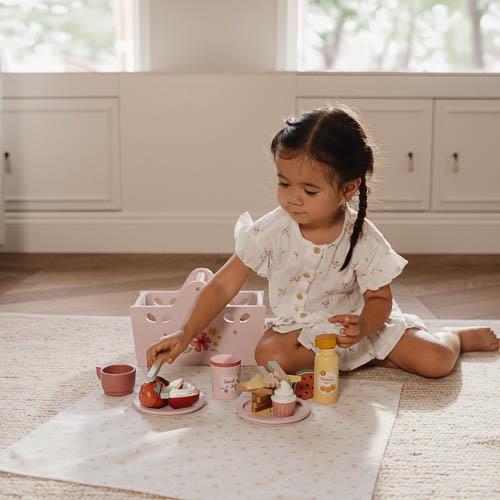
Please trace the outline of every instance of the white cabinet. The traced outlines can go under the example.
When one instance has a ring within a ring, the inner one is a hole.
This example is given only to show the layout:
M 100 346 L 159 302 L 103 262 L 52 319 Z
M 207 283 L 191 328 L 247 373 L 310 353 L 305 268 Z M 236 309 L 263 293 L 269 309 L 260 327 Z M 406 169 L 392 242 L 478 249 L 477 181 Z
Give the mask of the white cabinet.
M 378 148 L 368 204 L 369 216 L 400 253 L 500 253 L 500 75 L 465 75 L 328 73 L 198 74 L 153 73 L 3 74 L 3 132 L 0 146 L 11 154 L 3 178 L 6 199 L 6 240 L 0 251 L 18 252 L 224 252 L 232 251 L 234 219 L 244 209 L 257 218 L 275 205 L 273 160 L 269 152 L 269 141 L 282 126 L 284 117 L 337 100 L 358 109 Z M 0 211 L 0 243 L 2 224 Z
M 119 134 L 118 98 L 49 98 L 45 99 L 31 98 L 5 98 L 3 111 L 4 148 L 9 154 L 9 168 L 5 176 L 5 195 L 7 207 L 10 211 L 29 210 L 59 211 L 74 210 L 116 210 L 120 208 Z
M 463 100 L 429 99 L 389 99 L 299 98 L 297 102 L 297 113 L 337 101 L 348 105 L 360 114 L 378 149 L 370 210 L 375 211 L 404 211 L 491 212 L 500 211 L 500 142 L 498 132 L 500 128 L 500 100 L 490 99 Z
M 324 106 L 327 101 L 334 105 L 336 100 L 349 106 L 359 113 L 363 122 L 376 144 L 374 174 L 370 183 L 372 191 L 368 201 L 371 210 L 412 211 L 425 210 L 429 208 L 432 125 L 432 99 L 343 99 L 319 99 L 303 98 L 297 100 L 298 113 L 312 108 Z
M 4 167 L 6 163 L 6 159 L 4 162 L 3 137 L 3 133 L 2 100 L 2 78 L 0 74 L 0 246 L 5 245 L 5 211 L 3 197 L 3 189 Z
M 500 100 L 478 100 L 437 100 L 435 104 L 434 149 L 432 191 L 432 209 L 440 211 L 500 211 Z

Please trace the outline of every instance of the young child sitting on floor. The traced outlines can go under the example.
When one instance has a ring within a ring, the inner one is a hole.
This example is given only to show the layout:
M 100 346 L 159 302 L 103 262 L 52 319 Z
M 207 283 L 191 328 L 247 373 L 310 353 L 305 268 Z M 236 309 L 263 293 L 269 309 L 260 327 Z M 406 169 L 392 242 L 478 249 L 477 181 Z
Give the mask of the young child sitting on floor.
M 440 377 L 449 374 L 454 367 L 460 352 L 498 350 L 499 341 L 490 327 L 444 328 L 432 334 L 418 316 L 402 312 L 392 297 L 390 282 L 403 271 L 407 261 L 395 252 L 375 225 L 365 217 L 367 208 L 367 179 L 373 172 L 374 159 L 372 147 L 360 122 L 347 107 L 315 109 L 288 121 L 271 142 L 278 178 L 277 196 L 280 206 L 253 222 L 247 211 L 240 216 L 235 227 L 235 253 L 205 286 L 182 330 L 161 338 L 146 351 L 149 367 L 161 351 L 170 352 L 169 363 L 187 348 L 193 338 L 206 327 L 238 292 L 253 271 L 269 281 L 269 300 L 273 316 L 267 320 L 266 329 L 256 349 L 255 358 L 260 365 L 275 359 L 288 373 L 312 368 L 316 349 L 314 342 L 315 336 L 322 333 L 336 333 L 341 371 L 351 370 L 366 364 L 396 368 L 428 377 Z M 359 210 L 353 210 L 348 203 L 359 191 Z

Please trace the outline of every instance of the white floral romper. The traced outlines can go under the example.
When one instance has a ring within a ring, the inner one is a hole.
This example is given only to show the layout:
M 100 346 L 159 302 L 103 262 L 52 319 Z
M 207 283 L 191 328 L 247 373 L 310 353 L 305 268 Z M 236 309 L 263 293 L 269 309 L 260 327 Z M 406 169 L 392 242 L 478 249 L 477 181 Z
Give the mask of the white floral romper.
M 268 278 L 269 288 L 269 300 L 273 316 L 266 319 L 265 329 L 271 328 L 279 334 L 301 329 L 298 341 L 307 348 L 317 352 L 314 342 L 316 335 L 323 333 L 340 333 L 341 324 L 328 322 L 328 318 L 337 314 L 349 314 L 360 315 L 364 305 L 363 293 L 367 290 L 376 290 L 389 283 L 400 273 L 408 262 L 394 251 L 381 233 L 371 221 L 365 218 L 362 233 L 354 249 L 350 263 L 344 270 L 339 271 L 349 250 L 352 231 L 357 212 L 347 205 L 342 231 L 336 240 L 330 243 L 317 245 L 303 237 L 299 226 L 280 206 L 254 222 L 247 211 L 238 218 L 235 227 L 235 252 L 244 263 L 261 276 Z M 426 326 L 418 316 L 402 312 L 394 300 L 392 311 L 383 328 L 371 334 L 349 348 L 335 347 L 340 359 L 340 369 L 344 371 L 352 370 L 375 358 L 384 359 L 396 345 L 406 329 L 414 327 L 427 330 Z

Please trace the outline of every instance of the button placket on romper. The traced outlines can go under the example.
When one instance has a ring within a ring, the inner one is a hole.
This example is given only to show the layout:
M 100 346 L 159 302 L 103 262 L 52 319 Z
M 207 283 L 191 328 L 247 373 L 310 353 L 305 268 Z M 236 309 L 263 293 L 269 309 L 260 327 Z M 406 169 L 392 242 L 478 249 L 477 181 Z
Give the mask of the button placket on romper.
M 312 280 L 309 279 L 311 274 L 308 270 L 302 274 L 300 282 L 299 282 L 302 286 L 298 293 L 295 295 L 295 300 L 299 302 L 299 317 L 303 322 L 308 315 L 307 307 L 308 295 Z M 320 247 L 316 245 L 307 250 L 306 259 L 307 269 L 311 269 L 315 273 L 316 273 L 323 256 L 323 251 Z M 301 298 L 297 297 L 299 293 L 303 297 Z

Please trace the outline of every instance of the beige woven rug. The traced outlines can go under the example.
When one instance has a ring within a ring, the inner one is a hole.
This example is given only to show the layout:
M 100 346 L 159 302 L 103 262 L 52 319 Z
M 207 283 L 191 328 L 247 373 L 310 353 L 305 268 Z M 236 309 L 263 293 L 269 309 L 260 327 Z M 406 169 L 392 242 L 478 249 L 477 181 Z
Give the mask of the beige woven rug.
M 397 418 L 379 473 L 373 498 L 500 498 L 500 481 L 498 471 L 500 460 L 500 406 L 499 402 L 500 374 L 500 355 L 496 353 L 473 353 L 462 356 L 454 372 L 446 378 L 433 380 L 390 369 L 369 367 L 346 374 L 345 378 L 403 382 L 404 386 Z M 96 388 L 95 365 L 101 361 L 133 361 L 132 340 L 128 317 L 91 317 L 45 316 L 1 313 L 0 318 L 0 401 L 0 449 L 5 448 Z M 118 490 L 0 473 L 0 498 L 18 497 L 27 498 L 59 497 L 70 498 L 156 498 L 152 496 Z M 430 320 L 426 322 L 432 331 L 443 325 L 488 324 L 500 333 L 500 321 L 466 322 Z

